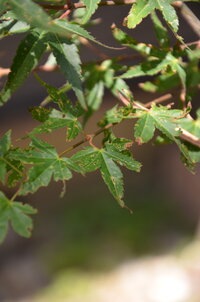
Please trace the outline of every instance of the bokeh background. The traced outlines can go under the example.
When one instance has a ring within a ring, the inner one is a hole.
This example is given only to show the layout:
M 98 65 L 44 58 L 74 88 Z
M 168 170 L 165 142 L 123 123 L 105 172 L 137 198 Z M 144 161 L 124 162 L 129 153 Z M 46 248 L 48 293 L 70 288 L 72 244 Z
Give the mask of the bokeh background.
M 35 225 L 32 238 L 27 240 L 19 237 L 11 231 L 0 249 L 0 302 L 22 301 L 43 302 L 49 301 L 62 302 L 94 301 L 101 302 L 200 302 L 200 244 L 199 240 L 200 192 L 200 171 L 198 167 L 195 176 L 188 172 L 181 162 L 177 148 L 173 145 L 154 147 L 151 143 L 145 146 L 133 146 L 134 157 L 143 163 L 142 173 L 138 174 L 123 170 L 125 181 L 125 199 L 128 205 L 133 211 L 132 215 L 118 206 L 101 179 L 99 173 L 92 173 L 84 177 L 77 175 L 67 183 L 66 194 L 63 198 L 58 198 L 63 186 L 59 183 L 53 183 L 47 188 L 42 188 L 35 194 L 20 199 L 25 202 L 29 202 L 38 209 L 38 214 L 33 217 Z M 27 107 L 39 104 L 46 95 L 32 75 L 6 105 L 0 108 L 0 135 L 12 127 L 14 140 L 23 136 L 37 124 L 31 117 Z M 118 7 L 100 7 L 94 18 L 101 18 L 101 23 L 90 30 L 98 40 L 117 47 L 109 29 L 113 21 L 120 27 L 123 19 L 128 13 L 129 7 L 122 6 Z M 23 35 L 1 39 L 0 58 L 0 66 L 7 68 L 10 64 L 18 44 Z M 147 18 L 136 29 L 127 31 L 140 42 L 156 43 L 151 21 Z M 86 133 L 93 133 L 96 128 L 96 120 L 101 118 L 105 110 L 116 104 L 116 100 L 107 91 L 102 108 L 88 123 Z M 154 99 L 155 95 L 147 94 L 138 89 L 138 80 L 129 80 L 129 84 L 136 98 L 143 102 Z M 65 149 L 64 131 L 58 131 L 43 138 L 56 145 L 59 151 Z M 180 16 L 180 32 L 188 43 L 199 38 Z M 62 75 L 56 72 L 41 75 L 44 80 L 58 87 L 64 83 Z M 116 127 L 115 133 L 123 137 L 132 138 L 133 122 L 124 122 L 122 127 Z M 80 51 L 83 62 L 100 59 L 84 46 Z M 189 6 L 198 17 L 200 14 L 199 4 L 190 2 Z M 118 55 L 119 51 L 99 48 L 111 57 Z M 125 49 L 122 53 L 131 55 L 132 51 Z M 199 108 L 197 95 L 194 100 L 195 106 Z M 12 189 L 7 194 L 12 195 Z M 175 38 L 171 37 L 173 44 Z

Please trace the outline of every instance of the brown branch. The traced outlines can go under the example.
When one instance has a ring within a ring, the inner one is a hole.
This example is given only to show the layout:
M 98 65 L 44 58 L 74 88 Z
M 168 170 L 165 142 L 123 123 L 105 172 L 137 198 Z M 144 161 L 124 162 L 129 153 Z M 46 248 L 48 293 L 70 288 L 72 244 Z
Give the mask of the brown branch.
M 152 104 L 158 104 L 167 100 L 171 99 L 173 96 L 173 95 L 169 93 L 167 94 L 166 94 L 153 100 L 154 101 L 151 101 L 145 104 L 144 107 L 148 108 L 151 107 Z
M 10 71 L 10 69 L 8 68 L 1 68 L 0 66 L 0 78 L 1 78 L 8 75 Z
M 90 135 L 86 135 L 86 136 L 84 139 L 73 145 L 59 154 L 60 158 L 61 157 L 67 153 L 72 151 L 73 150 L 86 142 L 87 142 L 105 131 L 106 130 L 113 127 L 114 126 L 118 124 L 113 124 L 111 123 L 102 128 L 98 129 L 94 134 Z M 124 93 L 119 92 L 119 95 L 120 99 L 126 106 L 130 104 L 129 100 L 122 94 Z M 137 103 L 136 104 L 141 106 L 141 110 L 142 109 L 148 110 L 144 107 L 150 107 L 151 104 L 156 102 L 157 104 L 158 102 L 158 98 L 157 98 L 148 103 L 143 105 L 143 106 Z M 161 98 L 163 102 L 165 99 L 169 99 L 169 95 L 172 96 L 169 94 L 166 95 L 159 98 L 161 103 Z
M 83 3 L 73 3 L 62 5 L 53 5 L 44 3 L 40 3 L 38 4 L 44 8 L 48 9 L 61 10 L 66 10 L 70 9 L 70 10 L 82 8 L 86 7 L 87 6 Z M 110 1 L 103 1 L 98 4 L 98 6 L 106 6 L 123 5 L 130 5 L 136 2 L 136 0 L 120 0 L 116 2 L 114 1 L 108 0 Z
M 187 5 L 180 1 L 176 1 L 174 4 L 174 6 L 178 8 L 182 16 L 187 22 L 191 27 L 195 33 L 196 33 L 199 38 L 200 36 L 200 21 L 197 17 Z
M 79 40 L 83 45 L 87 47 L 97 55 L 104 61 L 104 60 L 109 59 L 109 56 L 105 54 L 101 51 L 98 49 L 91 43 L 86 39 L 82 37 L 79 37 Z
M 50 72 L 55 71 L 59 69 L 59 66 L 57 65 L 47 66 L 49 65 L 40 65 L 42 66 L 38 66 L 34 69 L 32 70 L 35 71 L 39 71 Z M 11 71 L 11 69 L 9 68 L 0 68 L 0 78 L 1 78 L 8 75 Z
M 200 142 L 199 138 L 192 134 L 186 130 L 181 128 L 181 132 L 182 132 L 180 136 L 180 138 L 200 148 Z
M 191 143 L 191 144 L 200 148 L 200 139 L 186 130 L 182 128 L 180 128 L 181 132 L 180 136 L 179 136 L 181 139 Z M 152 104 L 156 102 L 156 103 L 164 101 L 167 99 L 169 99 L 170 94 L 167 94 L 163 96 L 152 101 L 148 103 L 143 105 L 142 107 L 145 107 L 145 110 L 148 106 L 149 108 L 151 105 Z M 130 103 L 127 97 L 121 93 L 120 94 L 120 99 L 125 105 L 125 100 L 126 98 L 126 103 L 130 104 Z M 121 99 L 121 95 L 123 95 L 123 100 Z

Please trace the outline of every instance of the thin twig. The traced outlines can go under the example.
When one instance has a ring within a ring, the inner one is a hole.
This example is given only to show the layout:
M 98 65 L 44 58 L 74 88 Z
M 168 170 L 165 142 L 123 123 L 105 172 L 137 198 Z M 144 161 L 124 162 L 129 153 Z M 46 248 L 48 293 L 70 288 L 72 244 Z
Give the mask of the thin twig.
M 178 8 L 180 12 L 183 17 L 191 27 L 195 33 L 196 33 L 199 38 L 200 36 L 200 21 L 197 17 L 188 6 L 181 1 L 178 1 L 174 3 L 174 6 Z
M 57 65 L 47 66 L 49 65 L 39 65 L 41 66 L 37 66 L 34 70 L 33 68 L 33 71 L 39 71 L 50 72 L 55 71 L 59 69 L 59 66 Z M 9 68 L 0 68 L 0 78 L 1 78 L 8 75 L 11 71 L 11 69 Z
M 95 137 L 102 133 L 106 130 L 112 127 L 117 124 L 109 124 L 104 127 L 99 129 L 95 132 L 96 133 L 90 135 L 86 135 L 84 139 L 73 145 L 65 150 L 59 154 L 59 157 L 61 157 L 67 153 L 73 150 L 84 143 L 89 141 Z
M 61 10 L 68 10 L 68 9 L 72 10 L 86 7 L 87 6 L 83 3 L 74 3 L 62 5 L 53 5 L 44 3 L 40 3 L 38 4 L 44 8 L 48 9 Z M 136 2 L 136 0 L 120 0 L 116 2 L 111 0 L 109 1 L 103 1 L 98 4 L 100 6 L 106 6 L 123 5 L 130 5 Z
M 109 59 L 109 56 L 105 54 L 101 51 L 98 49 L 86 39 L 82 37 L 79 37 L 79 41 L 85 46 L 89 48 L 91 50 L 103 60 Z
M 191 143 L 192 144 L 200 148 L 200 139 L 186 130 L 182 128 L 180 128 L 181 133 L 180 136 L 181 139 Z M 148 103 L 143 105 L 145 108 L 146 106 L 146 108 L 151 106 L 151 104 L 155 103 L 156 100 L 158 104 L 158 99 L 160 99 L 160 101 L 161 101 L 165 100 L 166 95 L 164 96 L 163 96 Z M 125 95 L 123 95 L 123 99 L 124 97 L 130 105 L 130 103 L 128 99 Z M 124 104 L 124 99 L 123 102 Z
M 0 78 L 1 78 L 8 75 L 10 71 L 10 69 L 8 68 L 1 68 L 0 66 Z
M 117 125 L 117 123 L 113 124 L 111 123 L 102 128 L 98 129 L 94 134 L 87 136 L 83 139 L 77 143 L 68 148 L 59 154 L 60 158 L 61 157 L 67 153 L 72 151 L 73 150 L 86 142 L 88 142 L 91 138 L 91 137 L 93 138 L 104 132 L 106 130 L 116 125 Z M 121 101 L 126 105 L 126 106 L 130 104 L 129 100 L 120 92 L 120 97 Z M 148 110 L 144 107 L 149 107 L 153 102 L 154 104 L 157 99 L 155 99 L 148 103 L 143 105 L 143 106 L 137 103 L 136 104 L 141 106 L 141 110 L 142 109 Z M 162 98 L 163 99 L 164 99 L 164 95 Z M 125 104 L 125 100 L 126 100 L 126 104 Z M 167 95 L 169 95 L 168 93 Z M 159 98 L 161 99 L 161 97 Z M 122 100 L 123 98 L 123 102 Z
M 151 101 L 145 104 L 144 106 L 147 108 L 151 107 L 152 104 L 158 104 L 168 100 L 172 98 L 174 96 L 170 93 L 169 93 L 167 94 L 166 94 L 153 100 L 154 101 Z
M 11 198 L 10 201 L 12 204 L 13 200 L 14 202 L 19 193 L 21 189 L 20 187 L 14 194 Z
M 192 134 L 186 130 L 181 128 L 181 132 L 182 132 L 180 136 L 180 138 L 200 148 L 200 142 L 199 138 Z

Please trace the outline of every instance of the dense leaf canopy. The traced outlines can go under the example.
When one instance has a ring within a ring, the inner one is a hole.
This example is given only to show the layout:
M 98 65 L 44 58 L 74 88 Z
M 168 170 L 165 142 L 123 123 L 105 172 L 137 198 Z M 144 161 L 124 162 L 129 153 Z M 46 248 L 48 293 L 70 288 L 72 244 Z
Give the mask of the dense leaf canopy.
M 25 81 L 32 71 L 48 96 L 39 105 L 28 109 L 38 125 L 23 137 L 28 143 L 26 148 L 16 147 L 11 139 L 12 129 L 0 135 L 0 181 L 4 187 L 16 187 L 14 195 L 10 198 L 0 191 L 0 241 L 4 240 L 10 224 L 19 235 L 29 238 L 32 227 L 32 221 L 29 215 L 37 212 L 30 205 L 15 201 L 21 196 L 36 192 L 40 187 L 48 186 L 51 180 L 65 182 L 72 178 L 74 172 L 84 174 L 98 170 L 109 190 L 121 207 L 126 207 L 124 200 L 124 185 L 121 167 L 140 173 L 142 164 L 134 158 L 131 147 L 133 142 L 141 145 L 153 140 L 155 144 L 175 143 L 180 151 L 182 160 L 189 170 L 194 171 L 196 163 L 200 162 L 200 112 L 191 111 L 193 104 L 193 97 L 199 88 L 200 82 L 199 60 L 200 56 L 199 40 L 186 44 L 183 37 L 178 34 L 179 27 L 178 10 L 184 13 L 185 1 L 175 2 L 171 0 L 128 0 L 112 1 L 90 0 L 75 1 L 53 0 L 0 0 L 0 39 L 24 33 L 9 70 L 0 68 L 1 76 L 8 75 L 0 92 L 0 106 L 4 105 Z M 113 24 L 110 30 L 115 40 L 119 44 L 116 57 L 110 57 L 102 51 L 103 47 L 115 49 L 112 45 L 105 45 L 89 33 L 89 27 L 98 23 L 93 16 L 100 6 L 127 5 L 131 6 L 128 16 L 121 22 L 130 29 L 136 28 L 149 14 L 157 41 L 156 46 L 134 40 L 134 32 Z M 97 131 L 89 135 L 85 133 L 85 127 L 90 117 L 101 107 L 106 89 L 116 98 L 116 105 L 105 112 L 103 119 L 97 122 Z M 149 93 L 163 93 L 146 104 L 136 100 L 126 80 L 141 77 L 140 88 Z M 69 146 L 59 154 L 54 145 L 49 144 L 40 137 L 41 134 L 53 132 L 58 129 L 66 129 L 65 141 Z M 37 73 L 38 70 L 47 71 L 61 71 L 65 84 L 59 88 L 46 83 Z M 133 134 L 131 138 L 115 137 L 114 126 L 120 124 L 125 120 L 130 120 Z M 101 57 L 98 61 L 82 63 L 80 49 L 82 43 Z M 200 27 L 194 14 L 190 10 L 190 25 L 195 23 L 195 30 Z M 97 148 L 94 139 L 98 134 L 103 134 L 102 144 Z M 132 55 L 119 55 L 119 49 L 130 48 Z M 138 58 L 137 65 L 127 61 L 134 57 Z M 85 143 L 89 144 L 78 151 L 75 149 Z M 170 32 L 175 36 L 176 41 L 172 44 Z M 83 136 L 80 140 L 70 143 L 79 136 Z M 45 63 L 41 65 L 41 58 L 47 58 Z M 74 94 L 74 99 L 70 99 L 71 90 Z M 158 103 L 169 101 L 163 105 Z M 126 58 L 126 64 L 121 63 Z M 174 104 L 171 104 L 172 95 Z

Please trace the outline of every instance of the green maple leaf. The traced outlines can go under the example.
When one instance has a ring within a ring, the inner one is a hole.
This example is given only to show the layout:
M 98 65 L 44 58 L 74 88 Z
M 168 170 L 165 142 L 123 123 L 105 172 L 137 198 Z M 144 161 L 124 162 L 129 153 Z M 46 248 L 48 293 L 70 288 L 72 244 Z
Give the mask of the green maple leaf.
M 71 85 L 80 103 L 84 109 L 87 109 L 83 92 L 82 84 L 81 79 L 81 61 L 78 53 L 78 49 L 77 46 L 68 40 L 64 39 L 61 39 L 58 35 L 50 34 L 48 36 L 48 42 L 56 59 L 57 63 L 60 67 L 67 80 Z
M 10 222 L 12 224 L 11 225 L 15 232 L 24 237 L 30 237 L 31 233 L 32 226 L 32 219 L 26 214 L 35 214 L 37 211 L 29 205 L 27 204 L 22 204 L 21 202 L 11 201 L 5 196 L 3 192 L 0 191 L 0 241 L 1 243 L 4 239 L 8 231 L 8 226 Z
M 123 176 L 121 171 L 119 167 L 115 164 L 115 160 L 119 164 L 125 166 L 126 168 L 139 172 L 141 165 L 130 156 L 121 152 L 116 148 L 112 147 L 108 145 L 105 149 L 100 149 L 88 147 L 72 156 L 71 159 L 85 172 L 90 172 L 95 170 L 100 169 L 101 174 L 104 181 L 108 187 L 108 188 L 114 197 L 123 208 L 125 205 L 123 199 Z
M 4 104 L 11 96 L 14 91 L 21 85 L 28 76 L 31 71 L 35 68 L 38 62 L 45 50 L 47 46 L 44 33 L 40 31 L 36 30 L 32 30 L 22 41 L 19 46 L 17 50 L 16 55 L 13 61 L 11 68 L 11 72 L 9 73 L 7 81 L 4 87 L 0 93 L 0 106 Z
M 42 125 L 35 128 L 31 131 L 30 135 L 37 134 L 45 133 L 49 133 L 53 131 L 54 130 L 62 128 L 67 127 L 66 139 L 70 141 L 76 137 L 82 129 L 81 125 L 78 121 L 76 117 L 70 114 L 65 114 L 55 109 L 53 109 L 49 114 L 45 121 L 44 121 Z
M 14 159 L 19 160 L 24 163 L 33 165 L 30 169 L 28 173 L 28 179 L 24 182 L 20 191 L 20 195 L 25 195 L 30 192 L 33 193 L 43 186 L 47 186 L 50 182 L 52 178 L 56 181 L 61 180 L 67 180 L 73 177 L 72 176 L 71 169 L 80 172 L 79 167 L 73 163 L 70 159 L 64 157 L 60 157 L 53 146 L 35 137 L 31 137 L 32 141 L 31 148 L 25 151 L 21 150 L 14 150 L 9 156 Z
M 177 15 L 175 10 L 171 4 L 174 0 L 137 0 L 133 5 L 130 11 L 128 16 L 128 20 L 127 24 L 129 28 L 134 28 L 146 17 L 156 9 L 160 10 L 164 18 L 169 25 L 173 30 L 175 32 L 177 32 L 179 23 Z
M 169 109 L 164 106 L 159 106 L 153 105 L 151 109 L 146 111 L 142 111 L 139 119 L 135 125 L 135 129 L 134 134 L 136 141 L 140 144 L 147 142 L 153 137 L 156 128 L 162 132 L 166 137 L 177 144 L 182 154 L 185 158 L 189 166 L 193 166 L 193 162 L 190 156 L 188 151 L 180 140 L 179 137 L 181 133 L 181 127 L 180 120 L 183 115 L 183 111 L 174 109 Z

